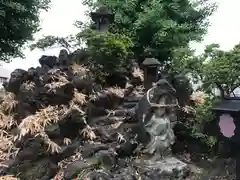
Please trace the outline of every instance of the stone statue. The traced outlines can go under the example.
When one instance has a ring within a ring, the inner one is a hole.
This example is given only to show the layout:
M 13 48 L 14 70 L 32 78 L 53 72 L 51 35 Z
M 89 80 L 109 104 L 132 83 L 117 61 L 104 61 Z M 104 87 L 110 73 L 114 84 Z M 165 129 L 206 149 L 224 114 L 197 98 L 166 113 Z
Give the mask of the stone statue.
M 161 159 L 165 156 L 168 151 L 170 147 L 174 142 L 175 138 L 171 123 L 176 120 L 175 110 L 178 106 L 178 102 L 174 95 L 176 90 L 169 84 L 167 80 L 161 79 L 150 89 L 146 93 L 140 101 L 135 109 L 136 113 L 136 117 L 139 122 L 141 131 L 140 132 L 141 139 L 144 146 L 142 151 L 143 153 L 151 156 L 155 159 Z

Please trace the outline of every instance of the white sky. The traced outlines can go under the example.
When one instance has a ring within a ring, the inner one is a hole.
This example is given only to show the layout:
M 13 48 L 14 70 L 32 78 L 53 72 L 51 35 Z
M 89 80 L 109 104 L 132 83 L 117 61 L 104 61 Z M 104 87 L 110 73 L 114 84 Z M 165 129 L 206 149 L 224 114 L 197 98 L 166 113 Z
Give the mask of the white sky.
M 208 33 L 204 40 L 201 44 L 194 44 L 193 46 L 199 53 L 203 50 L 205 45 L 213 43 L 219 43 L 222 49 L 227 50 L 232 48 L 236 44 L 240 41 L 240 20 L 239 22 L 240 13 L 239 9 L 240 5 L 240 0 L 216 0 L 219 4 L 219 8 L 210 19 L 212 24 L 209 28 Z M 42 30 L 36 34 L 36 39 L 44 35 L 66 36 L 71 34 L 75 34 L 78 30 L 72 24 L 77 20 L 82 20 L 87 18 L 84 14 L 86 8 L 81 4 L 81 0 L 53 0 L 51 10 L 48 12 L 44 12 L 41 14 Z M 54 49 L 51 49 L 44 52 L 39 50 L 29 51 L 31 50 L 25 50 L 26 59 L 14 59 L 11 63 L 3 64 L 3 67 L 10 70 L 13 70 L 17 68 L 27 69 L 31 67 L 35 67 L 39 65 L 38 60 L 43 54 L 50 55 L 58 55 L 59 51 L 59 47 Z

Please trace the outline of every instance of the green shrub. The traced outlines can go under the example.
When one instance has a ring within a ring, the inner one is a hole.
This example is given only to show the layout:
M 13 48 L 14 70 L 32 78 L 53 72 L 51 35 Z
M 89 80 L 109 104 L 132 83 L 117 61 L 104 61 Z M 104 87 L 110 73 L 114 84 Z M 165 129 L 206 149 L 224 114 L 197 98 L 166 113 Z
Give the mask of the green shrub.
M 78 37 L 84 39 L 82 40 L 86 41 L 87 46 L 87 50 L 89 53 L 90 57 L 89 61 L 94 65 L 95 69 L 95 73 L 97 74 L 98 78 L 100 78 L 104 79 L 105 76 L 111 73 L 116 72 L 125 72 L 128 65 L 128 61 L 127 63 L 128 58 L 132 55 L 131 50 L 131 49 L 133 45 L 132 41 L 127 36 L 119 34 L 107 33 L 101 34 L 90 32 L 79 34 Z
M 216 137 L 214 136 L 210 136 L 204 133 L 204 127 L 208 124 L 215 120 L 215 117 L 212 111 L 212 109 L 213 105 L 219 101 L 219 99 L 210 97 L 206 97 L 203 105 L 197 105 L 195 108 L 196 113 L 194 118 L 192 122 L 191 131 L 191 136 L 194 138 L 198 139 L 208 146 L 211 147 L 215 146 L 217 141 Z
M 119 70 L 123 69 L 127 62 L 126 63 L 127 58 L 130 54 L 130 48 L 132 47 L 132 43 L 130 39 L 127 37 L 123 35 L 117 34 L 107 33 L 105 34 L 94 34 L 91 36 L 87 38 L 87 41 L 88 49 L 90 52 L 92 58 L 92 62 L 96 63 L 97 64 L 102 65 L 105 71 L 108 72 Z

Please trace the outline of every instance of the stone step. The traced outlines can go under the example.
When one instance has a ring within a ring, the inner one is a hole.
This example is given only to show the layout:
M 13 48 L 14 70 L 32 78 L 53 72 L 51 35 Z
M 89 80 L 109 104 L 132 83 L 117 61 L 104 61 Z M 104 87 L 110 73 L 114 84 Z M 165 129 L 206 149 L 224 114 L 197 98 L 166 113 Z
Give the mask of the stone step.
M 122 100 L 125 102 L 139 102 L 141 98 L 135 97 L 127 97 Z
M 124 108 L 132 108 L 136 106 L 137 104 L 137 102 L 124 102 L 122 106 Z

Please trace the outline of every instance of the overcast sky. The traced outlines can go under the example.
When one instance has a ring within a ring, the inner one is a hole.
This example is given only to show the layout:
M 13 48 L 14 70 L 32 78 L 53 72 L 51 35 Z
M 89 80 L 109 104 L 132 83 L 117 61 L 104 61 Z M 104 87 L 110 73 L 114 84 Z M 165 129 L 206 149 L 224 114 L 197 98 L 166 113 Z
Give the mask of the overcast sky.
M 213 43 L 219 43 L 221 46 L 221 48 L 227 50 L 232 48 L 236 44 L 240 41 L 240 20 L 239 22 L 240 12 L 239 8 L 240 6 L 240 0 L 216 0 L 219 4 L 219 8 L 210 19 L 212 24 L 209 28 L 208 33 L 204 40 L 201 44 L 195 44 L 194 47 L 199 53 L 203 50 L 205 45 Z M 42 30 L 34 36 L 38 38 L 44 35 L 66 36 L 71 34 L 75 34 L 78 30 L 72 24 L 77 20 L 83 20 L 87 18 L 84 16 L 85 8 L 81 3 L 81 0 L 53 0 L 51 9 L 49 12 L 45 12 L 41 14 L 41 24 Z M 58 55 L 60 49 L 56 48 L 44 52 L 39 50 L 35 50 L 33 51 L 27 50 L 24 52 L 26 55 L 26 59 L 14 59 L 11 63 L 3 64 L 3 67 L 8 69 L 13 70 L 17 68 L 27 69 L 30 67 L 35 67 L 39 65 L 38 60 L 43 54 L 50 55 Z

